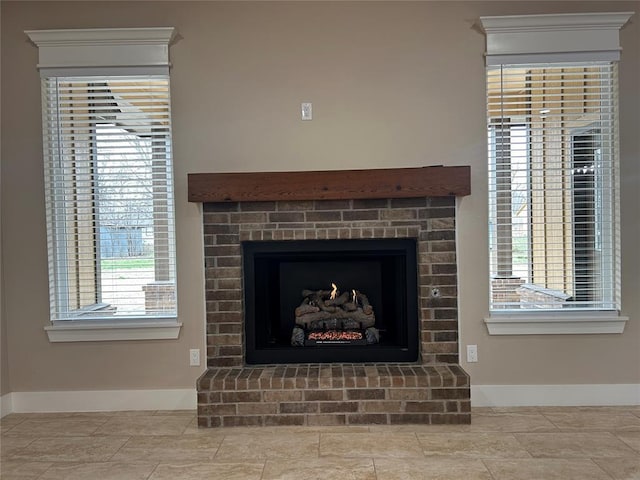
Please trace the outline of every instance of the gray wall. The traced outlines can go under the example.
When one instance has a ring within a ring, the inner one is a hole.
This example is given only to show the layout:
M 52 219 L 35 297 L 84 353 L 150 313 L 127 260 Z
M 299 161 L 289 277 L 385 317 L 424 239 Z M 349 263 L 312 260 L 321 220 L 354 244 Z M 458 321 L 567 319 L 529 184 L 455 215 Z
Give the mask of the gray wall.
M 11 386 L 7 387 L 4 357 L 2 391 L 191 388 L 201 369 L 188 366 L 188 348 L 204 347 L 203 263 L 200 206 L 187 202 L 186 173 L 206 172 L 406 167 L 436 164 L 472 166 L 472 195 L 459 200 L 459 255 L 461 343 L 478 345 L 480 362 L 466 366 L 474 384 L 581 384 L 640 383 L 640 237 L 638 215 L 640 184 L 640 100 L 637 89 L 640 84 L 640 2 L 313 2 L 2 2 L 2 201 L 4 305 Z M 480 15 L 632 10 L 639 12 L 622 31 L 623 59 L 620 70 L 622 190 L 623 305 L 630 320 L 623 335 L 490 337 L 481 319 L 488 313 L 487 186 L 484 71 L 484 36 L 474 25 Z M 179 340 L 167 341 L 50 344 L 43 329 L 48 321 L 48 307 L 39 78 L 36 70 L 37 50 L 22 32 L 26 29 L 110 27 L 175 26 L 179 35 L 171 50 L 177 226 L 179 311 L 184 326 Z M 301 122 L 298 113 L 301 101 L 313 101 L 314 121 Z

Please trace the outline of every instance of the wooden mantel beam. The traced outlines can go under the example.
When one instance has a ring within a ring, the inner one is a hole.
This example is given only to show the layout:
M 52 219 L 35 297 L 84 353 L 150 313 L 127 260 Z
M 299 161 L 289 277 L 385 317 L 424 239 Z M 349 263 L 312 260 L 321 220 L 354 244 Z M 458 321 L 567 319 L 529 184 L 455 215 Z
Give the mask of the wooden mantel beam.
M 470 194 L 470 166 L 431 166 L 431 167 L 354 170 L 279 172 L 234 173 L 197 173 L 188 175 L 188 202 L 202 202 L 284 201 L 391 198 L 465 196 Z

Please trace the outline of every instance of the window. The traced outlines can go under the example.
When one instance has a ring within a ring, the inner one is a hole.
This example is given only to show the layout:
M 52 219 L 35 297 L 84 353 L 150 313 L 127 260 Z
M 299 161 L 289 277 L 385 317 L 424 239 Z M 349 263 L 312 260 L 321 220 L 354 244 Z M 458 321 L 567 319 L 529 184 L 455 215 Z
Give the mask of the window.
M 173 29 L 124 29 L 112 30 L 27 32 L 40 48 L 40 70 L 42 79 L 43 137 L 48 244 L 51 327 L 47 330 L 53 342 L 60 331 L 69 332 L 69 326 L 86 330 L 79 336 L 63 340 L 92 340 L 138 338 L 174 338 L 177 334 L 176 273 L 168 61 L 158 67 L 154 42 L 163 44 L 166 58 L 167 43 Z M 67 42 L 78 42 L 79 58 L 70 59 L 60 40 L 64 35 Z M 104 51 L 86 40 L 113 44 L 108 63 Z M 127 329 L 127 334 L 103 331 L 118 326 Z M 119 49 L 131 41 L 127 53 Z M 113 58 L 120 58 L 121 65 L 113 65 Z M 156 331 L 140 332 L 150 326 Z M 100 65 L 101 58 L 108 67 Z
M 603 322 L 603 315 L 620 325 L 618 210 L 617 64 L 619 57 L 617 31 L 630 14 L 581 14 L 577 15 L 542 15 L 515 17 L 486 17 L 482 19 L 487 35 L 487 127 L 488 143 L 491 318 L 486 320 L 490 333 L 546 333 L 540 330 L 510 329 L 498 332 L 496 326 L 536 318 L 559 325 L 568 319 Z M 614 46 L 609 36 L 596 41 L 598 27 L 616 31 Z M 578 333 L 566 327 L 551 329 L 555 333 Z

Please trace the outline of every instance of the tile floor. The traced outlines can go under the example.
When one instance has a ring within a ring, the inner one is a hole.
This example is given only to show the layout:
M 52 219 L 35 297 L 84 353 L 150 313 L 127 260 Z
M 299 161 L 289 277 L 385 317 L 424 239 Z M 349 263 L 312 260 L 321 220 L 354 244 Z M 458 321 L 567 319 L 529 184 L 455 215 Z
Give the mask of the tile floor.
M 472 424 L 463 426 L 436 426 L 422 425 L 343 427 L 287 427 L 198 429 L 194 412 L 126 412 L 35 414 L 11 414 L 0 420 L 0 475 L 1 479 L 80 480 L 171 480 L 194 479 L 247 480 L 421 480 L 426 479 L 449 480 L 619 480 L 640 479 L 640 406 L 622 407 L 490 408 L 473 409 Z

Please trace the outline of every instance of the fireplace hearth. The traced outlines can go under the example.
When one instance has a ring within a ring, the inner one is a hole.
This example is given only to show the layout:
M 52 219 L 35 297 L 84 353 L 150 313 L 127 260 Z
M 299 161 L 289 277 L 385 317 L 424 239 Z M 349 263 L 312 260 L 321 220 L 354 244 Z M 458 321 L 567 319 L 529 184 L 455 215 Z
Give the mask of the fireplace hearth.
M 208 174 L 189 181 L 190 200 L 203 202 L 206 296 L 207 370 L 198 380 L 198 425 L 210 427 L 246 425 L 321 425 L 419 423 L 470 423 L 469 377 L 458 364 L 457 277 L 455 238 L 455 194 L 468 195 L 468 167 L 418 169 L 348 172 L 298 172 L 294 175 L 266 174 Z M 296 179 L 287 192 L 282 190 L 285 179 Z M 307 186 L 302 197 L 295 185 Z M 342 185 L 361 191 L 339 191 Z M 318 199 L 304 198 L 311 191 Z M 344 183 L 345 174 L 353 181 Z M 405 186 L 402 178 L 411 177 Z

